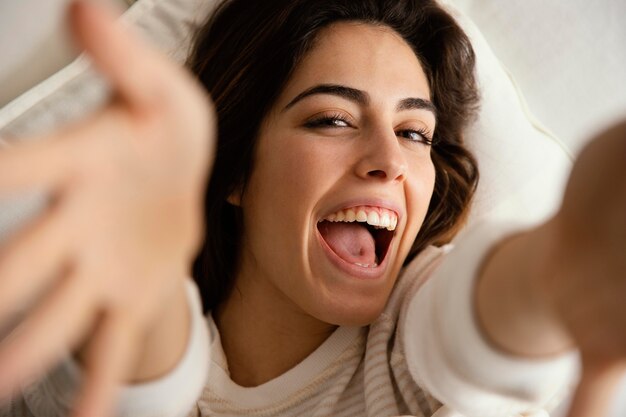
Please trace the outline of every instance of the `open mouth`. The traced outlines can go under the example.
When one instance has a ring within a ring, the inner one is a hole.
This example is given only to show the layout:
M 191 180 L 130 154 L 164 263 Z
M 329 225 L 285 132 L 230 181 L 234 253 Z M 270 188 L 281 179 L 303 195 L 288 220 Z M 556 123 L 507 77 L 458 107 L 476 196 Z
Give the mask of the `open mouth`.
M 346 262 L 364 268 L 376 268 L 383 263 L 387 254 L 397 226 L 397 215 L 392 211 L 376 207 L 360 206 L 336 212 L 319 221 L 317 225 L 320 234 L 330 249 L 340 258 Z

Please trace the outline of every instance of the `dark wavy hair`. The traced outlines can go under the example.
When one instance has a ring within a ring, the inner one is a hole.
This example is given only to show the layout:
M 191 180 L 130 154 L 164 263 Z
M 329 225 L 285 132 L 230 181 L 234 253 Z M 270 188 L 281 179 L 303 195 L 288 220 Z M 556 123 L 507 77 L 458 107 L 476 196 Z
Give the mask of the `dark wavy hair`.
M 205 198 L 205 241 L 193 265 L 193 275 L 200 289 L 205 311 L 214 309 L 227 297 L 234 285 L 243 230 L 241 209 L 228 203 L 227 198 L 236 190 L 244 190 L 252 169 L 255 146 L 261 124 L 296 67 L 313 45 L 320 30 L 334 23 L 349 21 L 388 27 L 397 32 L 412 48 L 422 65 L 430 85 L 431 99 L 437 108 L 437 123 L 431 154 L 436 172 L 435 188 L 426 217 L 407 259 L 411 259 L 427 245 L 447 243 L 457 232 L 466 218 L 478 179 L 477 162 L 463 144 L 463 130 L 477 111 L 478 97 L 474 73 L 475 56 L 469 40 L 451 16 L 432 0 L 273 0 L 269 1 L 227 0 L 222 2 L 198 32 L 187 64 L 210 93 L 215 103 L 218 122 L 218 141 L 215 163 Z

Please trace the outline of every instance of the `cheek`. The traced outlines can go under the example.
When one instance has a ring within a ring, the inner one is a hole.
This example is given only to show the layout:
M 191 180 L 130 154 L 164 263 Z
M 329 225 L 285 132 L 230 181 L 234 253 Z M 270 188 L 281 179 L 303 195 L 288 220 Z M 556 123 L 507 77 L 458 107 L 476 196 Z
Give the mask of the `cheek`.
M 426 160 L 413 165 L 408 175 L 406 184 L 407 212 L 410 213 L 407 229 L 414 238 L 417 234 L 422 224 L 427 212 L 434 189 L 435 179 L 435 167 L 429 156 Z
M 334 179 L 333 173 L 336 169 L 338 154 L 336 150 L 317 141 L 304 137 L 291 136 L 283 138 L 272 138 L 271 146 L 266 146 L 259 149 L 255 173 L 258 178 L 258 187 L 263 190 L 265 198 L 270 195 L 275 203 L 285 207 L 289 207 L 294 214 L 301 210 L 292 210 L 301 207 L 309 211 L 317 199 L 331 186 Z
M 309 227 L 312 209 L 328 187 L 329 179 L 327 161 L 324 150 L 301 138 L 295 137 L 286 138 L 274 137 L 259 144 L 255 165 L 246 190 L 243 204 L 246 227 L 250 238 L 258 240 L 257 244 L 262 246 L 267 243 L 267 237 L 272 236 L 273 246 L 293 248 L 302 245 L 300 241 Z

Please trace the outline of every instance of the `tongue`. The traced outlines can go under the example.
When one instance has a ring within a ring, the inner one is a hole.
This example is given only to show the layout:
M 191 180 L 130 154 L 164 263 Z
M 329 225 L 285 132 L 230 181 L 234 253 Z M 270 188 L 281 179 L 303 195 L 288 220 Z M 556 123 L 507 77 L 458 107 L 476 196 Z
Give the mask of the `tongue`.
M 372 236 L 365 226 L 358 223 L 329 222 L 325 221 L 319 225 L 319 229 L 322 236 L 331 249 L 340 257 L 348 262 L 369 265 L 373 265 L 376 261 L 375 242 Z

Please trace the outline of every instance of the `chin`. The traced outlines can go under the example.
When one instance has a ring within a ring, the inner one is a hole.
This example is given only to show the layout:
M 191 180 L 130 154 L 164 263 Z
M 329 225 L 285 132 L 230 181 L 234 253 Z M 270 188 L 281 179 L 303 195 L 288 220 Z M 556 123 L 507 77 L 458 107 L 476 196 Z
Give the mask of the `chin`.
M 322 311 L 315 315 L 320 320 L 333 325 L 342 326 L 355 326 L 359 327 L 371 325 L 383 312 L 388 296 L 383 299 L 378 299 L 374 300 L 370 299 L 366 300 L 335 301 L 329 305 Z

